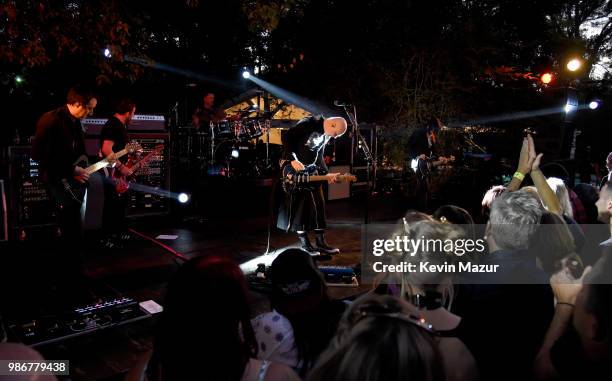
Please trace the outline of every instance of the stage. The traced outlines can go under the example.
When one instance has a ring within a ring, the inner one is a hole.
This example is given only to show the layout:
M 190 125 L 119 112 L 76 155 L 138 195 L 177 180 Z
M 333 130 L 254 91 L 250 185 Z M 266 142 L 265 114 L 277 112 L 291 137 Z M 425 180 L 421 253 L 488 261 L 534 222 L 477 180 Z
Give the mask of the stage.
M 264 212 L 239 215 L 240 208 L 232 208 L 230 213 L 207 218 L 199 214 L 184 213 L 170 216 L 154 216 L 132 220 L 133 238 L 119 249 L 103 249 L 91 239 L 86 244 L 84 263 L 88 278 L 84 284 L 67 285 L 54 273 L 52 259 L 56 249 L 51 242 L 40 240 L 6 243 L 2 245 L 3 296 L 2 315 L 7 325 L 34 320 L 49 319 L 73 308 L 120 297 L 127 297 L 139 302 L 150 300 L 162 304 L 165 285 L 185 259 L 206 255 L 218 255 L 232 258 L 241 265 L 247 275 L 261 263 L 270 264 L 276 255 L 286 248 L 298 245 L 297 237 L 274 228 L 270 229 L 270 248 L 267 256 L 268 218 Z M 139 354 L 151 349 L 154 327 L 159 315 L 153 315 L 147 318 L 57 341 L 35 347 L 47 358 L 70 358 L 75 380 L 119 380 Z M 365 215 L 366 200 L 362 195 L 347 199 L 330 201 L 327 206 L 328 220 L 328 241 L 342 250 L 337 256 L 316 258 L 318 266 L 357 266 L 361 260 L 361 230 Z M 401 217 L 408 206 L 402 198 L 384 194 L 370 197 L 369 214 L 371 222 L 392 222 Z M 369 284 L 356 287 L 330 287 L 331 297 L 338 299 L 350 299 L 370 290 Z M 264 291 L 255 288 L 251 291 L 253 316 L 270 308 Z M 166 246 L 166 248 L 144 237 L 149 237 Z M 155 239 L 164 235 L 172 239 Z

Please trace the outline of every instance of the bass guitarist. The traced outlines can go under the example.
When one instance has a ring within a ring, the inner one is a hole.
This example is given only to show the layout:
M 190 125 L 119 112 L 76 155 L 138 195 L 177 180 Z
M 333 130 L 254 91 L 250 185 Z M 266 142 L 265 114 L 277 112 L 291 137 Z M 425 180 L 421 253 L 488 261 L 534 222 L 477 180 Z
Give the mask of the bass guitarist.
M 103 229 L 106 236 L 102 244 L 108 248 L 117 248 L 121 246 L 120 241 L 124 241 L 130 238 L 127 228 L 126 214 L 127 202 L 127 196 L 118 194 L 116 190 L 116 184 L 113 178 L 118 176 L 115 172 L 119 172 L 119 175 L 126 177 L 132 175 L 132 171 L 126 164 L 127 158 L 125 157 L 116 162 L 114 167 L 106 170 L 107 176 L 104 182 L 104 196 Z M 125 148 L 129 140 L 127 128 L 135 113 L 136 109 L 136 105 L 134 101 L 128 98 L 121 98 L 115 106 L 114 114 L 109 118 L 103 127 L 100 134 L 100 153 L 102 157 L 106 157 Z
M 311 116 L 303 119 L 285 133 L 282 138 L 283 148 L 283 161 L 282 166 L 289 165 L 298 173 L 302 173 L 308 168 L 310 174 L 326 175 L 328 183 L 334 183 L 339 174 L 329 173 L 323 158 L 324 148 L 331 138 L 341 137 L 347 131 L 347 121 L 341 117 L 333 117 Z M 315 256 L 321 253 L 328 255 L 339 253 L 339 249 L 328 245 L 324 234 L 326 226 L 325 209 L 325 202 L 321 183 L 312 183 L 305 187 L 287 194 L 284 201 L 280 207 L 276 226 L 281 230 L 297 232 L 300 242 L 301 248 Z M 316 238 L 316 248 L 312 246 L 308 236 L 308 231 L 314 231 Z
M 432 117 L 428 122 L 426 126 L 416 129 L 411 135 L 408 142 L 408 151 L 410 162 L 410 166 L 417 176 L 418 182 L 416 209 L 423 212 L 427 213 L 430 196 L 429 185 L 429 176 L 430 168 L 446 164 L 454 159 L 452 156 L 448 158 L 443 156 L 436 157 L 436 154 L 439 150 L 438 139 L 438 135 L 442 125 L 441 121 L 436 117 Z

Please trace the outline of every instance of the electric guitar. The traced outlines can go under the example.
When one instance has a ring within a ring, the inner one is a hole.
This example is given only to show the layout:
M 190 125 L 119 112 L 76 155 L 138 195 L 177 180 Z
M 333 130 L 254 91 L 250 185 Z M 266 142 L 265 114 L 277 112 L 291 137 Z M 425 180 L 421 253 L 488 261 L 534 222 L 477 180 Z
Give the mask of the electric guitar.
M 127 176 L 122 175 L 120 171 L 115 169 L 113 173 L 114 178 L 116 186 L 116 192 L 119 194 L 123 194 L 129 189 L 130 183 L 134 179 L 134 175 L 138 170 L 142 169 L 145 164 L 153 157 L 160 154 L 164 150 L 164 145 L 160 144 L 155 146 L 148 154 L 138 161 L 136 163 L 131 157 L 125 165 L 127 167 L 131 170 L 131 174 Z
M 451 155 L 450 157 L 428 157 L 424 159 L 417 157 L 411 160 L 411 168 L 420 179 L 428 178 L 432 168 L 451 162 L 455 162 L 455 157 Z M 445 159 L 442 163 L 438 163 L 441 159 Z
M 60 182 L 53 184 L 49 184 L 50 189 L 54 196 L 59 202 L 64 203 L 68 201 L 82 203 L 85 195 L 86 183 L 81 183 L 72 178 L 63 178 Z M 85 171 L 89 176 L 103 168 L 113 164 L 118 159 L 126 154 L 135 152 L 142 149 L 138 143 L 132 142 L 127 144 L 123 150 L 114 153 L 92 165 L 85 167 L 88 163 L 88 158 L 84 155 L 81 156 L 75 161 L 74 165 L 85 169 Z
M 327 181 L 328 176 L 317 174 L 317 168 L 314 164 L 306 166 L 306 168 L 302 171 L 296 171 L 291 165 L 289 161 L 282 167 L 282 186 L 284 191 L 289 194 L 301 190 L 306 189 L 314 183 Z M 356 176 L 349 174 L 338 174 L 336 177 L 337 182 L 354 182 L 357 180 Z

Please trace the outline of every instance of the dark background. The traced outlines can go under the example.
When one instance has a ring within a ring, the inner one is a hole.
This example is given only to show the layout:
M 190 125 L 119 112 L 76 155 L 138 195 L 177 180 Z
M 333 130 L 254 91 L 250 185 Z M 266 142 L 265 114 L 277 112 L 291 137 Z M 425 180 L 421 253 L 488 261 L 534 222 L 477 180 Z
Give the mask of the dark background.
M 35 122 L 40 114 L 63 103 L 67 88 L 76 83 L 90 83 L 99 93 L 98 115 L 105 116 L 115 96 L 128 93 L 138 100 L 138 112 L 167 114 L 177 101 L 184 123 L 204 89 L 216 91 L 220 103 L 254 85 L 240 78 L 241 67 L 261 67 L 261 78 L 303 96 L 330 105 L 335 98 L 357 104 L 361 120 L 380 124 L 381 162 L 398 164 L 404 156 L 404 141 L 411 130 L 436 114 L 446 123 L 476 120 L 482 117 L 565 105 L 567 86 L 576 87 L 581 104 L 597 98 L 604 102 L 597 111 L 581 111 L 567 124 L 563 113 L 491 125 L 510 132 L 510 139 L 518 139 L 526 126 L 536 130 L 547 160 L 565 159 L 567 154 L 561 150 L 561 125 L 581 129 L 577 159 L 600 164 L 609 150 L 610 129 L 605 126 L 611 111 L 608 80 L 589 81 L 588 74 L 594 62 L 609 53 L 612 26 L 602 17 L 602 32 L 587 39 L 580 26 L 586 21 L 611 14 L 609 1 L 554 0 L 522 2 L 506 0 L 463 1 L 459 0 L 409 1 L 390 0 L 336 1 L 287 0 L 215 1 L 192 0 L 170 1 L 23 1 L 0 4 L 0 47 L 1 83 L 0 100 L 4 110 L 0 139 L 2 147 L 13 143 L 17 131 L 22 141 L 33 134 Z M 584 59 L 583 69 L 571 74 L 564 68 L 568 58 L 578 56 Z M 555 75 L 549 86 L 541 83 L 539 76 L 548 71 Z M 508 147 L 507 140 L 487 146 L 492 153 Z M 141 65 L 129 60 L 133 57 L 158 65 Z M 107 46 L 113 53 L 109 60 L 101 54 Z

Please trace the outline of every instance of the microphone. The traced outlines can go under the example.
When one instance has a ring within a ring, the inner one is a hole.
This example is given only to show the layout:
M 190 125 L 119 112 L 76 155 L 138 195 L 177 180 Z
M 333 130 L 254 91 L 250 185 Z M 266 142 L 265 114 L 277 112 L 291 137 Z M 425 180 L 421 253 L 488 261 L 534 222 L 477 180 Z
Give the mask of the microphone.
M 352 104 L 342 102 L 338 100 L 336 100 L 332 103 L 336 106 L 339 107 L 343 107 L 352 106 Z

